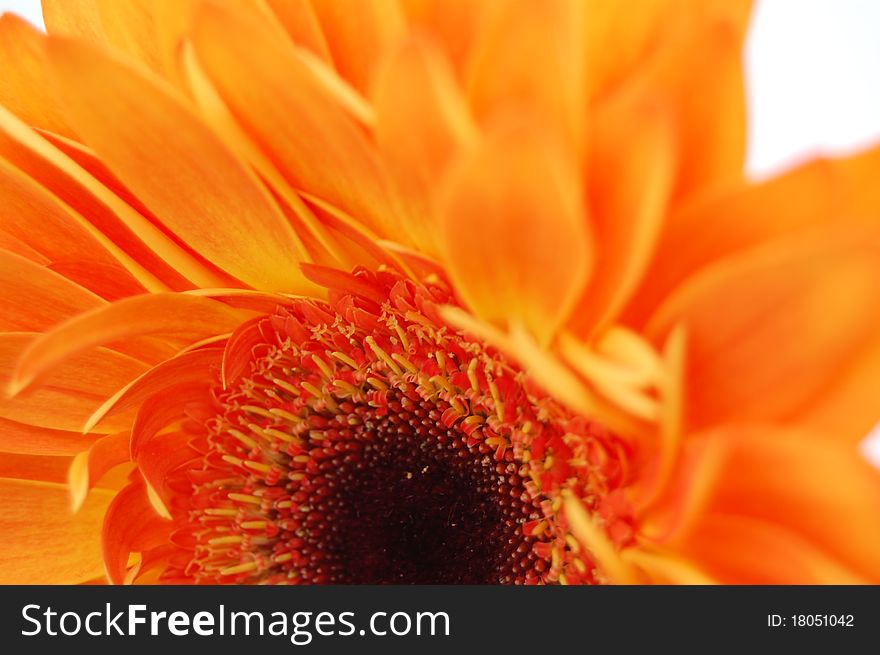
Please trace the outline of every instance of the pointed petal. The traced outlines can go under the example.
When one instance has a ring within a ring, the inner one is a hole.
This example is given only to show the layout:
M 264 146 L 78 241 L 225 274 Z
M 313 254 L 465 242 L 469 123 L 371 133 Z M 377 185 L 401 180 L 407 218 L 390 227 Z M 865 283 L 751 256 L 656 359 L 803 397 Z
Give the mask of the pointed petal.
M 52 263 L 51 268 L 103 296 L 98 289 L 105 289 L 108 284 L 125 285 L 130 291 L 139 288 L 141 293 L 146 290 L 111 252 L 95 236 L 57 203 L 45 189 L 4 162 L 0 161 L 0 204 L 6 209 L 0 217 L 0 229 L 25 243 L 48 261 L 42 263 Z M 105 274 L 109 266 L 116 270 L 113 275 Z
M 50 38 L 49 53 L 69 115 L 77 130 L 117 175 L 176 235 L 221 269 L 258 289 L 283 290 L 293 285 L 297 278 L 302 247 L 288 223 L 258 182 L 211 131 L 185 105 L 154 80 L 75 41 Z
M 464 161 L 450 177 L 441 204 L 441 241 L 448 270 L 456 288 L 475 313 L 485 320 L 505 326 L 512 322 L 522 322 L 545 346 L 567 318 L 589 275 L 592 258 L 592 244 L 586 228 L 586 217 L 572 167 L 564 155 L 532 133 L 512 132 L 496 137 Z
M 209 286 L 228 285 L 228 281 L 209 269 L 159 228 L 125 202 L 68 155 L 0 105 L 0 156 L 52 193 L 51 201 L 58 204 L 93 236 L 146 287 L 152 290 L 191 288 L 194 283 Z
M 111 264 L 100 264 L 90 260 L 80 261 L 57 261 L 48 263 L 46 268 L 63 276 L 108 301 L 116 301 L 127 297 L 144 294 L 148 291 L 132 276 L 124 268 Z
M 669 298 L 651 320 L 646 333 L 657 343 L 674 325 L 684 324 L 689 338 L 686 412 L 691 428 L 736 420 L 796 421 L 815 404 L 821 404 L 823 396 L 842 384 L 841 375 L 869 349 L 880 326 L 880 306 L 870 300 L 880 296 L 880 233 L 861 230 L 829 232 L 824 230 L 794 239 L 778 241 L 722 261 L 692 277 Z M 875 401 L 860 407 L 868 395 L 856 393 L 839 409 L 880 418 Z
M 69 509 L 67 485 L 0 478 L 0 490 L 4 501 L 0 506 L 0 548 L 4 555 L 0 563 L 0 584 L 76 584 L 98 577 L 103 571 L 99 539 L 103 518 L 113 493 L 97 489 L 86 502 L 80 512 L 74 516 Z
M 13 421 L 56 430 L 79 432 L 86 419 L 107 398 L 117 390 L 144 372 L 146 366 L 130 357 L 102 348 L 77 355 L 54 367 L 39 387 L 13 398 L 7 396 L 12 371 L 22 353 L 39 335 L 31 333 L 2 333 L 0 337 L 0 389 L 4 390 L 0 398 L 0 416 Z M 130 423 L 130 417 L 122 415 L 107 422 L 99 432 L 111 432 L 125 429 Z
M 183 294 L 150 294 L 128 298 L 79 315 L 41 336 L 22 353 L 14 376 L 13 390 L 17 391 L 31 384 L 39 377 L 73 355 L 94 346 L 145 335 L 155 335 L 185 339 L 191 342 L 232 331 L 247 316 L 220 303 L 204 298 Z
M 204 3 L 198 13 L 194 27 L 193 41 L 198 59 L 232 113 L 255 143 L 265 152 L 291 185 L 314 195 L 362 221 L 384 236 L 397 236 L 400 230 L 399 212 L 392 202 L 385 177 L 374 148 L 362 129 L 318 80 L 291 43 L 280 36 L 258 15 L 242 11 L 231 3 Z

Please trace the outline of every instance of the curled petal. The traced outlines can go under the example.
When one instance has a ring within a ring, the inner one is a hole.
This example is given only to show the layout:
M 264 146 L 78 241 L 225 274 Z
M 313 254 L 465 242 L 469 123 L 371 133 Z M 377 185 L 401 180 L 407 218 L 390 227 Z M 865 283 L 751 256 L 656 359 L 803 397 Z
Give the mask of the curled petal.
M 160 334 L 164 337 L 174 336 L 193 341 L 231 331 L 242 321 L 240 315 L 223 304 L 200 297 L 180 294 L 153 294 L 129 298 L 77 316 L 37 339 L 24 351 L 17 367 L 11 389 L 14 394 L 31 384 L 39 377 L 72 355 L 97 345 L 143 335 Z
M 101 545 L 107 577 L 112 584 L 122 584 L 126 578 L 128 558 L 131 554 L 148 550 L 166 543 L 170 535 L 170 523 L 157 515 L 150 502 L 144 483 L 139 481 L 129 485 L 118 494 L 107 509 L 104 519 L 101 535 Z

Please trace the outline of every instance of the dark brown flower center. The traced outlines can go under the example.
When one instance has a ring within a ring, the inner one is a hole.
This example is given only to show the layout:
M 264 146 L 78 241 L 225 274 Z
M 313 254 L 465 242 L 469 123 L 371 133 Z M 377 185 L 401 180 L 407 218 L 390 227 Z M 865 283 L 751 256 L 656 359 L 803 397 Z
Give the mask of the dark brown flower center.
M 514 461 L 495 461 L 491 447 L 465 446 L 466 435 L 439 424 L 440 409 L 426 401 L 405 410 L 397 393 L 388 393 L 388 413 L 378 416 L 374 408 L 360 406 L 344 417 L 343 423 L 353 423 L 331 445 L 313 448 L 317 471 L 287 486 L 291 495 L 304 494 L 301 515 L 288 526 L 301 536 L 308 556 L 301 558 L 299 572 L 304 581 L 359 584 L 412 583 L 480 584 L 525 582 L 525 570 L 537 564 L 531 545 L 534 539 L 523 534 L 522 526 L 527 520 L 541 518 L 540 508 L 526 491 Z M 309 462 L 301 462 L 291 468 L 305 471 Z
M 202 454 L 172 487 L 192 486 L 175 509 L 176 543 L 188 552 L 189 562 L 168 574 L 201 582 L 389 584 L 516 584 L 595 581 L 595 567 L 569 532 L 561 507 L 561 491 L 575 492 L 588 508 L 603 512 L 602 499 L 621 481 L 616 440 L 541 393 L 498 353 L 442 325 L 435 306 L 446 299 L 437 288 L 419 287 L 395 278 L 381 292 L 341 295 L 329 306 L 317 301 L 301 301 L 242 327 L 230 340 L 224 356 L 222 382 L 215 392 L 217 414 L 206 421 L 206 434 L 191 445 Z

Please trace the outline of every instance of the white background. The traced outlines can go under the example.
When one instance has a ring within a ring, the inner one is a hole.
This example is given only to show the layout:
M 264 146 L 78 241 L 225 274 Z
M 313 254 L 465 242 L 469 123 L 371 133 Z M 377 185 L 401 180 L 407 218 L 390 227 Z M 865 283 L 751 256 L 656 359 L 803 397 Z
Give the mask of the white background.
M 880 140 L 880 0 L 758 0 L 745 55 L 749 94 L 750 132 L 747 171 L 756 179 L 764 178 L 813 155 L 824 153 L 843 154 Z M 12 11 L 42 26 L 38 0 L 0 0 L 0 11 Z M 864 452 L 869 459 L 880 467 L 880 431 L 879 427 L 864 443 Z M 878 389 L 878 410 L 880 406 L 880 393 Z

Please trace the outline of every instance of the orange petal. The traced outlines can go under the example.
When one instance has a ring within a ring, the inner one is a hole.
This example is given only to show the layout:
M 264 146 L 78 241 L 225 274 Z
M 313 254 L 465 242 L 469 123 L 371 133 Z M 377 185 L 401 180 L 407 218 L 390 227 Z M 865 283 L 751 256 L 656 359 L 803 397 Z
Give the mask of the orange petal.
M 446 0 L 439 2 L 432 0 L 401 0 L 412 33 L 419 32 L 436 35 L 437 41 L 442 44 L 453 63 L 456 71 L 460 77 L 468 61 L 472 50 L 498 10 L 498 2 L 490 0 L 476 3 L 471 0 Z
M 179 237 L 222 270 L 259 289 L 284 290 L 294 286 L 298 276 L 297 264 L 301 259 L 301 247 L 295 233 L 259 183 L 210 130 L 181 101 L 170 94 L 154 80 L 75 41 L 50 38 L 49 53 L 71 119 L 76 128 L 119 178 Z M 119 119 L 137 115 L 137 121 Z
M 727 583 L 847 583 L 880 580 L 880 561 L 876 556 L 876 545 L 880 539 L 880 473 L 863 460 L 855 446 L 838 444 L 809 433 L 773 428 L 741 426 L 720 432 L 728 447 L 701 512 L 688 529 L 671 541 Z
M 94 492 L 75 517 L 69 510 L 68 490 L 64 484 L 8 479 L 0 479 L 0 490 L 3 500 L 0 504 L 0 549 L 4 554 L 0 564 L 0 584 L 76 584 L 98 577 L 103 571 L 99 538 L 104 515 L 113 494 L 99 489 Z
M 105 248 L 106 238 L 102 244 L 93 234 L 96 228 L 84 222 L 80 223 L 60 206 L 45 189 L 4 162 L 0 161 L 0 203 L 6 209 L 0 217 L 0 229 L 20 240 L 39 254 L 47 263 L 54 262 L 58 268 L 80 261 L 79 274 L 68 276 L 78 282 L 87 279 L 93 284 L 82 285 L 94 291 L 96 287 L 105 287 L 108 283 L 105 279 L 101 285 L 100 277 L 113 277 L 117 285 L 127 283 L 128 289 L 139 288 L 145 290 L 125 268 L 124 264 Z M 119 272 L 111 276 L 101 276 L 93 272 L 91 276 L 86 275 L 91 265 L 98 271 L 106 271 L 107 267 L 114 267 Z
M 387 49 L 401 37 L 404 29 L 404 18 L 398 0 L 377 0 L 353 3 L 342 0 L 312 0 L 311 4 L 318 19 L 330 50 L 332 58 L 339 73 L 361 91 L 367 91 L 377 61 Z
M 596 270 L 572 317 L 572 329 L 583 334 L 590 330 L 597 330 L 614 319 L 641 281 L 650 260 L 665 217 L 675 173 L 676 153 L 674 128 L 669 106 L 664 102 L 641 94 L 623 93 L 600 105 L 592 119 L 588 188 L 592 204 L 595 241 L 602 246 L 596 250 Z
M 669 217 L 652 266 L 645 278 L 635 306 L 627 313 L 631 321 L 639 323 L 673 287 L 695 271 L 713 261 L 769 240 L 824 225 L 832 225 L 844 221 L 875 221 L 880 212 L 880 187 L 875 183 L 880 171 L 880 148 L 874 148 L 856 156 L 837 160 L 819 159 L 760 184 L 743 184 L 696 197 Z
M 45 35 L 21 18 L 11 13 L 0 15 L 0 67 L 4 72 L 0 80 L 0 102 L 29 125 L 72 137 L 73 133 L 65 117 L 63 109 L 57 98 L 46 62 L 44 46 Z
M 788 240 L 777 241 L 709 266 L 681 286 L 656 313 L 646 331 L 657 342 L 675 325 L 684 324 L 689 342 L 686 399 L 687 423 L 693 428 L 727 421 L 766 420 L 795 421 L 841 382 L 840 378 L 874 341 L 880 322 L 880 306 L 870 300 L 880 296 L 880 235 L 862 230 L 832 232 L 824 230 Z M 876 401 L 860 407 L 868 395 L 855 393 L 849 402 L 839 404 L 840 410 L 878 417 Z M 861 439 L 865 434 L 848 436 Z
M 39 335 L 31 333 L 2 333 L 0 337 L 0 388 L 4 392 L 0 399 L 0 416 L 13 421 L 50 429 L 78 432 L 86 420 L 104 400 L 124 385 L 144 372 L 146 366 L 130 357 L 102 348 L 79 354 L 54 367 L 38 388 L 13 398 L 6 397 L 13 369 L 23 352 Z M 122 415 L 110 420 L 98 431 L 111 432 L 125 429 L 130 423 L 130 417 Z
M 101 23 L 99 8 L 96 0 L 82 0 L 72 3 L 67 0 L 41 0 L 43 17 L 48 33 L 54 35 L 68 35 L 83 39 L 102 46 L 108 44 Z
M 128 0 L 124 3 L 113 0 L 78 0 L 72 3 L 64 0 L 42 0 L 44 22 L 49 34 L 76 37 L 98 46 L 115 49 L 154 68 L 161 69 L 161 59 L 159 51 L 155 3 L 150 0 Z
M 0 458 L 0 478 L 15 478 L 23 480 L 40 481 L 58 483 L 66 482 L 67 473 L 73 458 L 66 456 L 23 454 L 10 453 L 4 452 Z
M 393 52 L 385 66 L 379 70 L 373 92 L 373 101 L 376 113 L 376 141 L 398 185 L 414 205 L 413 212 L 422 222 L 407 225 L 411 239 L 424 251 L 431 253 L 436 251 L 432 205 L 432 195 L 436 181 L 446 165 L 458 149 L 477 140 L 476 131 L 461 92 L 457 87 L 451 67 L 434 44 L 425 40 L 411 39 Z
M 172 432 L 156 436 L 142 445 L 137 455 L 138 468 L 149 486 L 155 491 L 159 499 L 166 508 L 170 506 L 173 496 L 168 488 L 166 480 L 170 473 L 199 456 L 199 453 L 188 445 L 189 435 L 177 432 Z
M 467 304 L 483 319 L 498 324 L 521 322 L 544 344 L 548 343 L 557 329 L 567 318 L 589 275 L 592 259 L 592 244 L 586 229 L 586 220 L 572 163 L 533 133 L 512 132 L 495 138 L 461 163 L 449 179 L 441 205 L 441 240 L 448 269 L 455 286 Z
M 662 88 L 670 88 L 677 96 L 680 133 L 680 164 L 676 188 L 677 196 L 683 197 L 704 186 L 741 178 L 745 160 L 747 123 L 744 79 L 742 67 L 742 50 L 750 1 L 726 3 L 734 8 L 695 26 L 688 38 L 684 39 L 673 56 L 660 67 L 658 85 Z
M 213 368 L 219 369 L 222 354 L 222 350 L 214 348 L 204 348 L 183 353 L 152 368 L 139 377 L 125 385 L 117 388 L 115 393 L 108 397 L 103 404 L 92 413 L 84 423 L 83 431 L 91 431 L 99 423 L 103 426 L 105 422 L 114 423 L 109 417 L 115 417 L 119 412 L 142 403 L 151 396 L 176 384 L 195 383 L 213 379 Z
M 672 100 L 681 122 L 681 166 L 676 195 L 682 196 L 704 184 L 726 179 L 739 179 L 742 174 L 746 141 L 746 118 L 741 58 L 742 46 L 750 16 L 751 0 L 731 0 L 707 3 L 700 0 L 651 0 L 640 4 L 639 11 L 633 11 L 624 3 L 607 2 L 592 3 L 587 22 L 587 40 L 591 96 L 597 103 L 603 94 L 622 84 L 645 84 Z
M 10 234 L 0 228 L 0 249 L 23 257 L 41 266 L 45 266 L 50 261 L 17 237 Z
M 40 337 L 23 352 L 16 370 L 12 387 L 14 393 L 31 384 L 39 377 L 73 355 L 91 347 L 143 335 L 157 335 L 184 339 L 191 342 L 232 331 L 244 318 L 239 312 L 212 300 L 184 294 L 150 294 L 128 298 L 79 315 Z
M 62 276 L 17 255 L 0 250 L 0 288 L 4 289 L 0 297 L 0 329 L 8 331 L 43 331 L 71 317 L 103 305 L 103 301 L 97 296 Z
M 137 457 L 141 449 L 147 445 L 163 428 L 185 416 L 187 408 L 194 404 L 211 405 L 210 387 L 203 381 L 193 383 L 172 385 L 146 400 L 140 407 L 132 428 L 130 438 L 130 450 L 133 456 Z
M 116 434 L 104 436 L 93 443 L 88 450 L 78 454 L 69 465 L 66 480 L 70 488 L 72 508 L 75 513 L 80 510 L 90 491 L 102 477 L 106 473 L 112 468 L 129 460 L 129 432 L 121 432 Z
M 394 206 L 375 150 L 360 126 L 327 91 L 291 44 L 268 25 L 258 14 L 244 12 L 233 3 L 204 3 L 196 17 L 193 38 L 198 59 L 232 113 L 248 134 L 270 158 L 290 184 L 338 207 L 386 236 L 399 234 L 399 210 Z
M 148 291 L 132 276 L 124 269 L 118 266 L 110 264 L 100 264 L 90 260 L 51 262 L 45 267 L 63 276 L 108 301 L 114 301 L 131 296 L 144 294 Z
M 880 335 L 875 333 L 874 338 L 854 357 L 837 377 L 829 380 L 826 388 L 820 397 L 803 410 L 798 417 L 798 424 L 825 434 L 847 436 L 854 443 L 860 441 L 876 427 L 878 421 L 877 392 L 877 382 L 880 378 Z
M 122 2 L 115 0 L 96 0 L 102 30 L 109 44 L 157 71 L 162 71 L 163 67 L 156 20 L 155 0 L 129 0 Z
M 559 136 L 578 150 L 585 130 L 586 104 L 582 63 L 586 54 L 580 51 L 585 41 L 579 31 L 584 23 L 585 3 L 562 0 L 518 1 L 499 3 L 474 46 L 465 73 L 465 84 L 474 113 L 483 124 L 509 112 L 526 112 L 534 120 L 542 121 L 548 129 L 559 130 Z
M 721 583 L 754 585 L 781 584 L 810 584 L 835 585 L 868 584 L 870 579 L 831 557 L 809 540 L 777 523 L 736 516 L 706 518 L 701 524 L 698 533 L 687 546 L 686 556 L 711 572 Z
M 40 455 L 74 455 L 87 449 L 95 441 L 93 436 L 83 436 L 81 432 L 71 432 L 38 427 L 30 424 L 20 423 L 0 417 L 0 452 Z
M 107 510 L 101 534 L 102 553 L 108 580 L 114 584 L 122 584 L 125 579 L 130 554 L 151 549 L 167 542 L 171 524 L 158 516 L 150 503 L 144 484 L 139 481 L 128 486 L 115 497 Z
M 227 281 L 205 266 L 155 225 L 125 202 L 71 158 L 0 105 L 0 156 L 54 194 L 50 199 L 59 205 L 97 240 L 147 288 L 157 290 L 192 288 L 193 283 L 209 286 L 229 285 Z M 54 141 L 63 142 L 57 136 Z
M 332 58 L 329 51 L 328 45 L 312 3 L 308 0 L 267 0 L 268 5 L 293 41 L 298 45 L 308 49 L 319 56 L 321 60 L 327 63 L 332 63 Z

